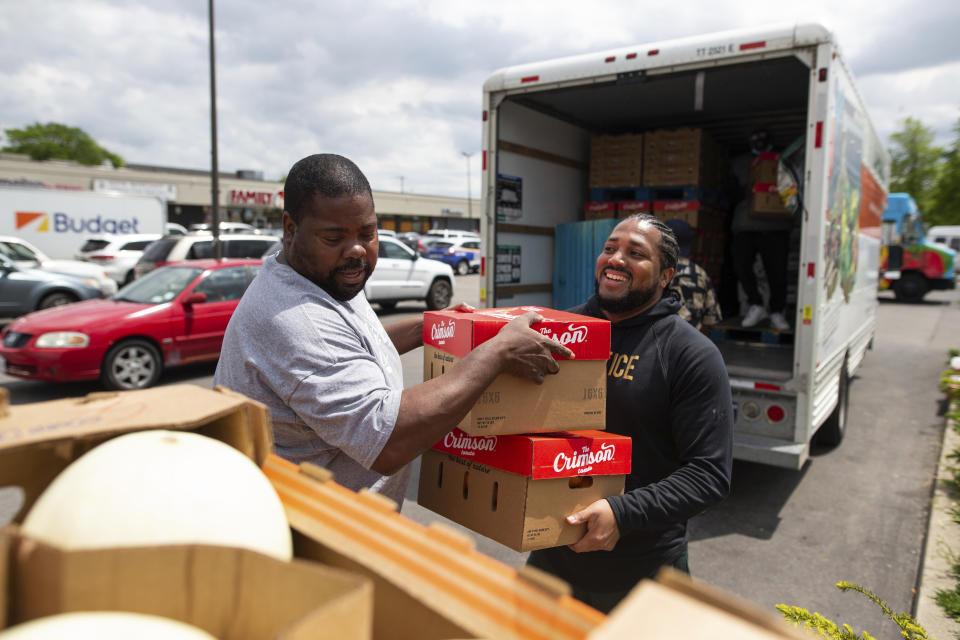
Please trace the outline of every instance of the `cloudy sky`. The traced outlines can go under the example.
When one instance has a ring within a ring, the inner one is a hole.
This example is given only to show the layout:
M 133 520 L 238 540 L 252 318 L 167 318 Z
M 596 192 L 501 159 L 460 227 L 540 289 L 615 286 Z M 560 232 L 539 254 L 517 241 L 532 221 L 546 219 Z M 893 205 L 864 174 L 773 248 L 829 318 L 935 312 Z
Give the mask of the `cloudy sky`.
M 910 115 L 936 131 L 938 144 L 950 144 L 960 113 L 960 3 L 955 0 L 870 0 L 785 2 L 726 0 L 653 3 L 633 0 L 489 0 L 485 2 L 450 0 L 277 0 L 218 0 L 215 4 L 219 157 L 220 170 L 259 169 L 267 179 L 279 179 L 298 158 L 320 151 L 338 152 L 358 162 L 377 190 L 466 196 L 468 163 L 462 154 L 480 151 L 482 82 L 499 67 L 629 45 L 777 22 L 818 21 L 834 31 L 883 141 Z M 102 145 L 133 163 L 205 169 L 210 167 L 208 14 L 207 0 L 0 0 L 0 129 L 19 128 L 34 122 L 58 122 L 82 128 Z M 471 158 L 472 196 L 480 190 L 480 154 Z

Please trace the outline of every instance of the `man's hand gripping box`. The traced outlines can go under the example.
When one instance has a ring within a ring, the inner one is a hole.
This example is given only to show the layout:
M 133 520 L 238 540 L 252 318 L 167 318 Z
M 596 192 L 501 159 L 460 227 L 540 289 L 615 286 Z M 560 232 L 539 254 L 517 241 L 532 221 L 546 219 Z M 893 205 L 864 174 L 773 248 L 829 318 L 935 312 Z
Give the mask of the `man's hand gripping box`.
M 520 307 L 486 309 L 473 312 L 438 311 L 425 313 L 423 331 L 424 355 L 424 380 L 430 380 L 450 370 L 474 348 L 496 335 L 505 324 L 529 311 L 534 311 L 543 317 L 545 321 L 533 324 L 532 329 L 559 341 L 574 352 L 576 359 L 559 361 L 559 373 L 546 376 L 542 384 L 508 374 L 499 375 L 457 427 L 472 435 L 510 434 L 564 430 L 605 429 L 606 364 L 610 351 L 610 321 L 551 309 L 524 306 Z
M 576 543 L 586 532 L 586 525 L 569 525 L 564 518 L 603 498 L 621 494 L 631 466 L 631 441 L 629 437 L 597 431 L 562 432 L 531 435 L 471 436 L 455 429 L 422 456 L 417 504 L 518 551 L 524 551 Z

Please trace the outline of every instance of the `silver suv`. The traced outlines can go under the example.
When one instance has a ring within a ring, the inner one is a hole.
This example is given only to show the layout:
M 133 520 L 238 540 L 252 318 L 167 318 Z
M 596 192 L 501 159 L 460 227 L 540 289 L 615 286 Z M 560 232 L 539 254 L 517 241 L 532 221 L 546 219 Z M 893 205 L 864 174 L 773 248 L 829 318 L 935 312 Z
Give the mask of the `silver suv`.
M 134 268 L 136 278 L 140 277 L 156 268 L 172 262 L 187 260 L 214 258 L 213 236 L 188 234 L 184 236 L 165 236 L 149 245 L 144 251 Z M 220 238 L 223 258 L 260 258 L 276 241 L 276 237 L 257 235 L 229 234 Z

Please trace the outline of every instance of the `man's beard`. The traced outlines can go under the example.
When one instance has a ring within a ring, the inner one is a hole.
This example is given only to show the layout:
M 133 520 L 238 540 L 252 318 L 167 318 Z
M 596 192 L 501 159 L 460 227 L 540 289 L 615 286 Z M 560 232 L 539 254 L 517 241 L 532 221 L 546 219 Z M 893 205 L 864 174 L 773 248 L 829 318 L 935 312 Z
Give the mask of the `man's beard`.
M 313 277 L 313 282 L 325 290 L 330 296 L 339 301 L 343 302 L 348 301 L 355 297 L 363 288 L 372 273 L 372 269 L 369 263 L 356 258 L 348 260 L 343 264 L 331 270 L 324 279 L 319 276 Z M 358 268 L 362 268 L 365 274 L 364 280 L 348 287 L 344 287 L 338 284 L 335 277 L 338 272 L 349 270 L 353 270 Z
M 633 311 L 641 308 L 648 304 L 653 299 L 657 292 L 655 285 L 645 289 L 644 288 L 631 290 L 624 296 L 616 299 L 605 299 L 600 295 L 599 284 L 599 280 L 595 280 L 595 295 L 601 308 L 606 311 L 612 313 L 623 313 Z

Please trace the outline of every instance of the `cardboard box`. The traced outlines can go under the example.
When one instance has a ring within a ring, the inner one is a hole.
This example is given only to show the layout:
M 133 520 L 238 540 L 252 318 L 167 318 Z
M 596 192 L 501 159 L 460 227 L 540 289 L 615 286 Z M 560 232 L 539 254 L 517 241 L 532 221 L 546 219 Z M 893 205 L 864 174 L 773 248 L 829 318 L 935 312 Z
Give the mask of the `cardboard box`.
M 285 562 L 248 550 L 202 545 L 178 545 L 78 551 L 66 551 L 32 540 L 12 526 L 0 533 L 0 549 L 7 549 L 0 564 L 0 578 L 9 591 L 0 590 L 0 628 L 54 614 L 79 611 L 122 611 L 165 616 L 200 628 L 220 639 L 239 640 L 293 639 L 297 638 L 368 639 L 372 634 L 373 588 L 369 579 L 304 560 Z
M 649 213 L 651 210 L 651 202 L 647 201 L 622 201 L 617 203 L 617 218 L 625 218 L 631 215 L 641 213 Z
M 569 525 L 564 518 L 605 497 L 622 494 L 631 463 L 631 438 L 599 431 L 564 432 L 539 435 L 471 436 L 455 429 L 421 457 L 418 504 L 518 551 L 526 551 L 576 543 L 586 532 L 586 525 Z
M 518 571 L 474 549 L 474 539 L 438 522 L 426 527 L 396 512 L 396 503 L 370 492 L 355 493 L 336 483 L 329 471 L 307 464 L 298 466 L 271 454 L 263 468 L 280 496 L 295 534 L 295 556 L 350 570 L 369 577 L 374 581 L 374 638 L 396 640 L 427 640 L 443 638 L 474 638 L 570 640 L 583 639 L 605 619 L 605 615 L 572 598 L 567 584 L 527 566 Z
M 76 458 L 108 439 L 127 432 L 154 429 L 184 430 L 194 432 L 220 440 L 234 447 L 260 465 L 271 450 L 272 444 L 268 410 L 264 405 L 224 388 L 211 390 L 187 384 L 132 391 L 92 393 L 84 397 L 10 406 L 6 394 L 0 395 L 0 487 L 19 486 L 24 490 L 24 505 L 14 521 L 20 522 L 33 503 L 55 476 Z
M 575 352 L 575 359 L 559 361 L 559 373 L 546 376 L 542 384 L 508 374 L 498 375 L 457 427 L 472 435 L 486 435 L 566 430 L 603 429 L 605 425 L 606 364 L 610 351 L 610 321 L 539 307 L 525 306 L 485 309 L 470 313 L 443 311 L 425 312 L 423 327 L 424 359 L 424 381 L 436 378 L 455 366 L 474 348 L 496 335 L 505 324 L 528 311 L 538 312 L 545 320 L 532 326 L 534 330 L 557 340 Z
M 584 206 L 584 220 L 591 220 L 611 218 L 615 218 L 617 211 L 617 203 L 613 202 L 587 202 Z
M 589 635 L 589 640 L 619 640 L 623 638 L 643 638 L 653 640 L 701 640 L 705 638 L 735 638 L 739 640 L 810 640 L 813 636 L 791 627 L 775 614 L 670 568 L 663 568 L 655 580 L 644 580 L 613 610 L 605 622 Z
M 789 218 L 793 215 L 784 205 L 779 195 L 778 180 L 778 171 L 780 154 L 775 152 L 766 152 L 758 155 L 752 160 L 750 174 L 750 183 L 752 187 L 752 195 L 750 199 L 750 214 L 761 217 L 780 218 L 785 217 Z
M 705 231 L 720 232 L 725 228 L 725 212 L 695 200 L 679 200 L 677 201 L 654 201 L 654 213 L 659 219 L 664 220 L 675 218 L 685 220 L 692 228 Z

